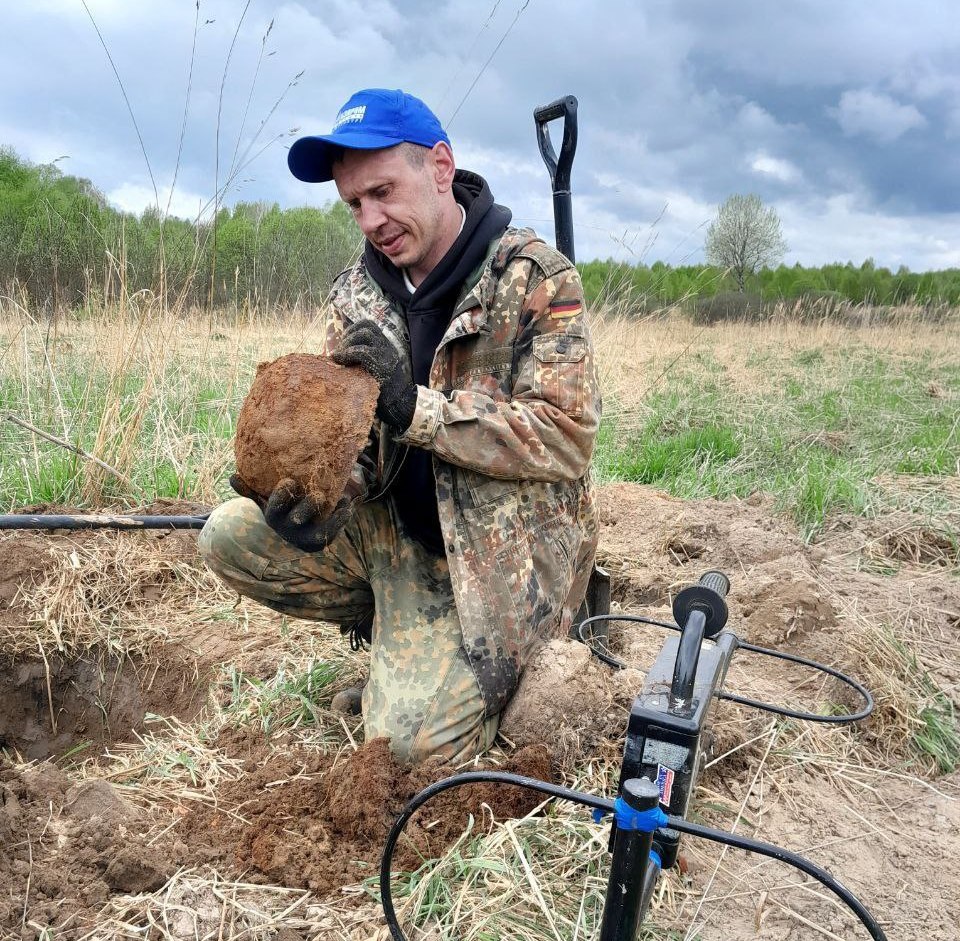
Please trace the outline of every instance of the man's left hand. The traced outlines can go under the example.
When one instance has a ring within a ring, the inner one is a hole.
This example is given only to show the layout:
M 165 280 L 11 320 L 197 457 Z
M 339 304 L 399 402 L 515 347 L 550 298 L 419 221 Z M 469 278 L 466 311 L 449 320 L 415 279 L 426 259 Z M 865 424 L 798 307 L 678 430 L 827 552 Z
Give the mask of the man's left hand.
M 405 432 L 413 420 L 417 399 L 417 386 L 406 376 L 400 354 L 373 320 L 365 319 L 350 325 L 344 333 L 339 346 L 331 355 L 332 360 L 342 366 L 359 366 L 369 373 L 378 383 L 380 390 L 376 412 L 381 421 Z

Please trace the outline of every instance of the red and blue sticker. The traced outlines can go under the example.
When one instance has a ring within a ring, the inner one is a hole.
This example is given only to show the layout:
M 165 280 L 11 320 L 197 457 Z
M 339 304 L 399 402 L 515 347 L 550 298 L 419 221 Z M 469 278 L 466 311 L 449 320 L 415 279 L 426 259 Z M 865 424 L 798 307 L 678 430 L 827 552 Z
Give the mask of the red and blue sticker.
M 660 793 L 660 803 L 669 810 L 672 796 L 672 789 L 675 776 L 675 771 L 671 769 L 658 764 L 657 771 L 656 783 Z

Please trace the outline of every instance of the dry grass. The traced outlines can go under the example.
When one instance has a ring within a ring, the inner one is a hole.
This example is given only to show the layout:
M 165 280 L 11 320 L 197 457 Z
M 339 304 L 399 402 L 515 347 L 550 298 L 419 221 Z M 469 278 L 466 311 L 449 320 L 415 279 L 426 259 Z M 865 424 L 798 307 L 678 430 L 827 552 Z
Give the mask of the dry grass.
M 243 761 L 228 756 L 216 743 L 217 735 L 223 726 L 222 719 L 215 714 L 187 724 L 173 717 L 152 716 L 134 742 L 114 745 L 101 756 L 86 762 L 79 772 L 85 777 L 105 779 L 115 786 L 130 803 L 154 812 L 166 813 L 192 803 L 217 804 L 217 790 L 221 783 L 238 779 L 243 774 Z
M 807 351 L 840 357 L 845 350 L 867 351 L 912 360 L 922 351 L 931 366 L 956 364 L 957 325 L 924 323 L 907 307 L 896 323 L 851 327 L 828 321 L 804 323 L 785 312 L 773 320 L 760 323 L 729 322 L 697 327 L 677 312 L 639 317 L 611 310 L 594 317 L 594 334 L 603 387 L 607 400 L 604 414 L 625 429 L 639 425 L 653 412 L 648 399 L 651 391 L 666 385 L 671 374 L 700 364 L 720 373 L 735 394 L 750 398 L 781 388 L 785 366 Z
M 159 892 L 131 897 L 113 897 L 95 927 L 79 936 L 78 941 L 183 941 L 187 939 L 216 939 L 222 941 L 275 941 L 286 931 L 289 937 L 308 937 L 312 939 L 352 939 L 368 941 L 371 937 L 372 906 L 344 910 L 342 906 L 317 902 L 310 892 L 253 884 L 226 878 L 214 869 L 179 871 Z
M 112 534 L 67 544 L 58 543 L 49 547 L 50 562 L 43 575 L 31 586 L 22 586 L 12 608 L 31 626 L 28 632 L 19 624 L 0 627 L 0 648 L 11 655 L 35 650 L 39 647 L 64 654 L 76 654 L 94 650 L 119 658 L 134 654 L 147 658 L 151 651 L 174 640 L 178 618 L 196 622 L 234 603 L 235 596 L 194 558 L 184 554 L 184 542 L 152 539 L 140 534 L 119 536 Z M 162 598 L 167 616 L 158 613 L 158 603 Z

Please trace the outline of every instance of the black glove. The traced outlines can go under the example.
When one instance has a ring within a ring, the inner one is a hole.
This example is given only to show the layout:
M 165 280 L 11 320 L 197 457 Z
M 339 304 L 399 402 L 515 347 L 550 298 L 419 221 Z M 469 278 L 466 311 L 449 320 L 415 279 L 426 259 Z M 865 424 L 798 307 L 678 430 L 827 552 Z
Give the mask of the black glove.
M 378 383 L 380 390 L 376 411 L 378 419 L 402 431 L 406 431 L 413 419 L 417 400 L 417 386 L 406 376 L 400 354 L 373 320 L 365 319 L 349 326 L 345 332 L 338 348 L 331 356 L 332 361 L 344 366 L 359 366 L 369 373 Z
M 284 540 L 304 552 L 319 552 L 328 545 L 347 522 L 352 512 L 352 505 L 348 497 L 343 496 L 328 516 L 321 518 L 316 500 L 303 492 L 302 487 L 289 477 L 280 481 L 266 500 L 251 490 L 239 475 L 235 474 L 228 479 L 231 487 L 239 494 L 255 501 L 261 509 L 266 523 Z

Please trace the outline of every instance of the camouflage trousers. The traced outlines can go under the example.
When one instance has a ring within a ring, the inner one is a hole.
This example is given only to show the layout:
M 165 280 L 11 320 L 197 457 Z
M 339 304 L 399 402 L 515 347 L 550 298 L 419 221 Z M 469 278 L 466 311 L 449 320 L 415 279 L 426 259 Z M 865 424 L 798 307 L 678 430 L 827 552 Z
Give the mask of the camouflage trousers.
M 345 527 L 322 553 L 305 553 L 284 541 L 266 524 L 256 503 L 237 497 L 214 510 L 199 536 L 199 549 L 207 565 L 237 592 L 292 617 L 331 622 L 345 627 L 372 621 L 369 676 L 361 701 L 366 740 L 383 735 L 391 739 L 391 748 L 399 758 L 416 762 L 435 754 L 452 761 L 466 760 L 490 747 L 496 732 L 500 717 L 484 718 L 484 704 L 477 681 L 466 659 L 446 558 L 432 555 L 417 542 L 402 535 L 393 502 L 387 498 L 359 506 Z

